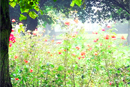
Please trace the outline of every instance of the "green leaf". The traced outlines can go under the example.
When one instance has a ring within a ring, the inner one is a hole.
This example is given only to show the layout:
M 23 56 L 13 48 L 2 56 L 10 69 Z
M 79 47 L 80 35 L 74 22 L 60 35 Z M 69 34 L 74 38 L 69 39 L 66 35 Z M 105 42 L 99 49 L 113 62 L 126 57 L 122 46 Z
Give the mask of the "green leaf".
M 55 2 L 58 0 L 53 0 Z
M 39 11 L 40 10 L 37 5 L 36 7 L 35 5 L 34 9 L 37 11 Z
M 34 19 L 38 16 L 34 11 L 30 11 L 29 14 L 30 17 Z
M 60 71 L 64 70 L 64 67 L 63 66 L 59 66 L 58 69 L 58 71 Z
M 19 20 L 22 21 L 22 20 L 26 20 L 28 18 L 22 14 L 20 14 Z
M 16 6 L 16 2 L 10 2 L 10 6 L 12 6 L 14 8 Z
M 43 15 L 43 11 L 41 9 L 40 11 L 41 15 Z
M 82 0 L 75 0 L 75 3 L 79 6 L 81 6 Z
M 74 6 L 75 2 L 74 0 L 73 0 L 70 5 L 72 8 Z

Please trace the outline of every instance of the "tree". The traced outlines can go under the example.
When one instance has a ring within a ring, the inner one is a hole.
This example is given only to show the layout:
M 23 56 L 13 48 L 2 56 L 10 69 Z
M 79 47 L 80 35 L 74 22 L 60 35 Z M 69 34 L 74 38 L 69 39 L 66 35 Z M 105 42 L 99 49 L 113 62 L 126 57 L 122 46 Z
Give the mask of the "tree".
M 0 14 L 1 12 L 0 19 L 0 87 L 12 87 L 11 82 L 10 76 L 9 73 L 9 63 L 8 52 L 9 38 L 12 27 L 11 26 L 9 15 L 9 2 L 8 0 L 4 0 L 4 2 L 3 0 L 1 5 L 0 3 L 0 12 L 1 10 Z
M 9 0 L 3 0 L 1 4 L 1 0 L 0 3 L 0 87 L 12 87 L 11 80 L 9 73 L 9 56 L 8 58 L 9 54 L 8 56 L 9 39 L 12 27 L 10 22 L 9 11 Z M 35 10 L 39 11 L 39 9 L 38 4 L 39 4 L 38 0 L 24 0 L 22 1 L 18 0 L 12 1 L 14 0 L 10 0 L 11 5 L 14 6 L 17 4 L 21 5 L 20 6 L 20 8 L 22 12 L 26 12 L 28 13 L 30 17 L 35 19 L 37 16 L 37 15 L 34 11 L 30 11 L 31 9 L 35 9 Z M 21 18 L 22 19 L 26 17 L 23 16 L 19 18 Z M 44 1 L 48 1 L 46 0 L 41 0 Z

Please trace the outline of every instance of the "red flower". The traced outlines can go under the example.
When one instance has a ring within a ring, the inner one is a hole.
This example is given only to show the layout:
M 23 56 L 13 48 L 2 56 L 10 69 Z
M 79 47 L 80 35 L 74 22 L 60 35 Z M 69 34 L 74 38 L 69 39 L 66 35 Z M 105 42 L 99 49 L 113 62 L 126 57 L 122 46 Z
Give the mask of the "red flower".
M 15 59 L 17 59 L 19 57 L 15 55 Z
M 61 54 L 61 52 L 58 52 L 58 54 Z
M 47 39 L 45 39 L 45 42 L 47 42 Z
M 102 46 L 102 43 L 99 43 L 100 46 Z
M 120 39 L 125 40 L 125 37 L 123 36 L 120 37 L 122 38 Z
M 95 34 L 98 34 L 98 32 L 95 32 Z
M 15 78 L 15 80 L 19 80 L 19 78 Z
M 85 54 L 85 52 L 81 52 L 81 56 L 84 56 Z
M 98 37 L 96 40 L 93 41 L 96 42 L 98 41 Z
M 92 50 L 91 46 L 88 50 L 88 51 Z
M 102 31 L 105 31 L 105 29 L 102 29 Z
M 78 23 L 78 19 L 73 20 L 76 22 L 74 23 Z
M 112 27 L 108 25 L 107 28 L 111 28 Z
M 110 48 L 110 46 L 107 47 Z
M 110 36 L 113 38 L 116 38 L 116 36 L 114 35 Z
M 25 63 L 29 63 L 27 62 L 29 61 L 25 60 L 24 59 Z
M 69 26 L 70 24 L 70 22 L 64 22 L 66 23 L 64 24 Z
M 61 41 L 57 41 L 56 44 L 61 44 Z
M 103 38 L 108 39 L 109 39 L 109 35 L 107 35 Z
M 9 43 L 9 47 L 13 46 L 12 45 L 12 43 Z
M 112 82 L 110 82 L 109 85 L 112 85 Z
M 32 71 L 34 70 L 30 69 L 30 73 L 34 72 Z
M 115 40 L 116 40 L 116 36 L 114 35 L 112 35 L 111 38 Z
M 50 53 L 50 51 L 47 52 Z
M 14 29 L 12 29 L 11 32 L 14 32 Z
M 76 48 L 77 49 L 79 50 L 80 49 L 77 45 Z
M 85 58 L 83 55 L 82 58 Z
M 97 53 L 96 51 L 94 54 L 95 56 L 99 54 Z
M 73 53 L 72 55 L 75 56 L 77 55 Z
M 81 59 L 81 57 L 78 57 L 78 59 Z
M 12 22 L 15 22 L 17 20 L 13 19 L 12 18 Z
M 63 50 L 66 51 L 66 50 L 67 49 Z

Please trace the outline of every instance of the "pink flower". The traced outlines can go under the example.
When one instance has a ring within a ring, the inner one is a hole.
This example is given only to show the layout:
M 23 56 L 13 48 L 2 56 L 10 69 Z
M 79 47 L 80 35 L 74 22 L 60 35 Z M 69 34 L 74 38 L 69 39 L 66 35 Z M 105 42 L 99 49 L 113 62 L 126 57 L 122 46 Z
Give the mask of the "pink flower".
M 9 43 L 9 47 L 13 46 L 12 45 L 12 43 Z
M 61 41 L 57 41 L 56 44 L 61 44 Z
M 70 22 L 64 22 L 66 23 L 64 24 L 69 26 L 70 24 Z
M 105 31 L 105 29 L 102 29 L 102 31 Z
M 81 52 L 81 56 L 84 56 L 85 54 L 85 52 Z
M 34 72 L 32 71 L 34 70 L 30 69 L 30 73 Z
M 13 43 L 17 42 L 14 40 L 16 39 L 13 34 L 10 34 L 9 41 L 13 42 Z
M 108 39 L 109 39 L 109 35 L 107 35 L 103 38 Z
M 107 28 L 111 28 L 112 27 L 108 25 Z

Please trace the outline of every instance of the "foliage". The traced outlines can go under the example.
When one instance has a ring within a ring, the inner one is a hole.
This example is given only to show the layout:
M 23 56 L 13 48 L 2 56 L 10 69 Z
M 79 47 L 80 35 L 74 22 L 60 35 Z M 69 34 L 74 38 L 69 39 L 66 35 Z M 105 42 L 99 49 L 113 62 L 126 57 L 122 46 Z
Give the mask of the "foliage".
M 82 28 L 75 31 L 77 25 L 79 24 L 77 23 L 74 24 L 74 27 L 69 27 L 73 25 L 72 23 L 67 21 L 66 23 L 65 21 L 65 27 L 67 31 L 67 33 L 63 34 L 62 41 L 58 41 L 52 40 L 50 42 L 48 37 L 42 37 L 38 34 L 36 29 L 34 35 L 30 35 L 28 31 L 24 37 L 18 36 L 15 31 L 11 33 L 15 36 L 17 35 L 16 41 L 12 46 L 9 51 L 10 67 L 10 71 L 12 83 L 14 87 L 23 86 L 27 87 L 30 86 L 42 86 L 46 87 L 51 86 L 51 87 L 62 86 L 70 87 L 71 86 L 79 87 L 96 86 L 104 87 L 111 86 L 127 86 L 130 81 L 129 77 L 130 75 L 129 71 L 130 69 L 129 65 L 130 57 L 128 48 L 122 45 L 116 45 L 116 40 L 124 41 L 125 37 L 118 38 L 115 33 L 112 32 L 113 28 L 106 32 L 102 27 L 99 31 L 93 33 L 93 38 L 88 37 L 87 33 Z

